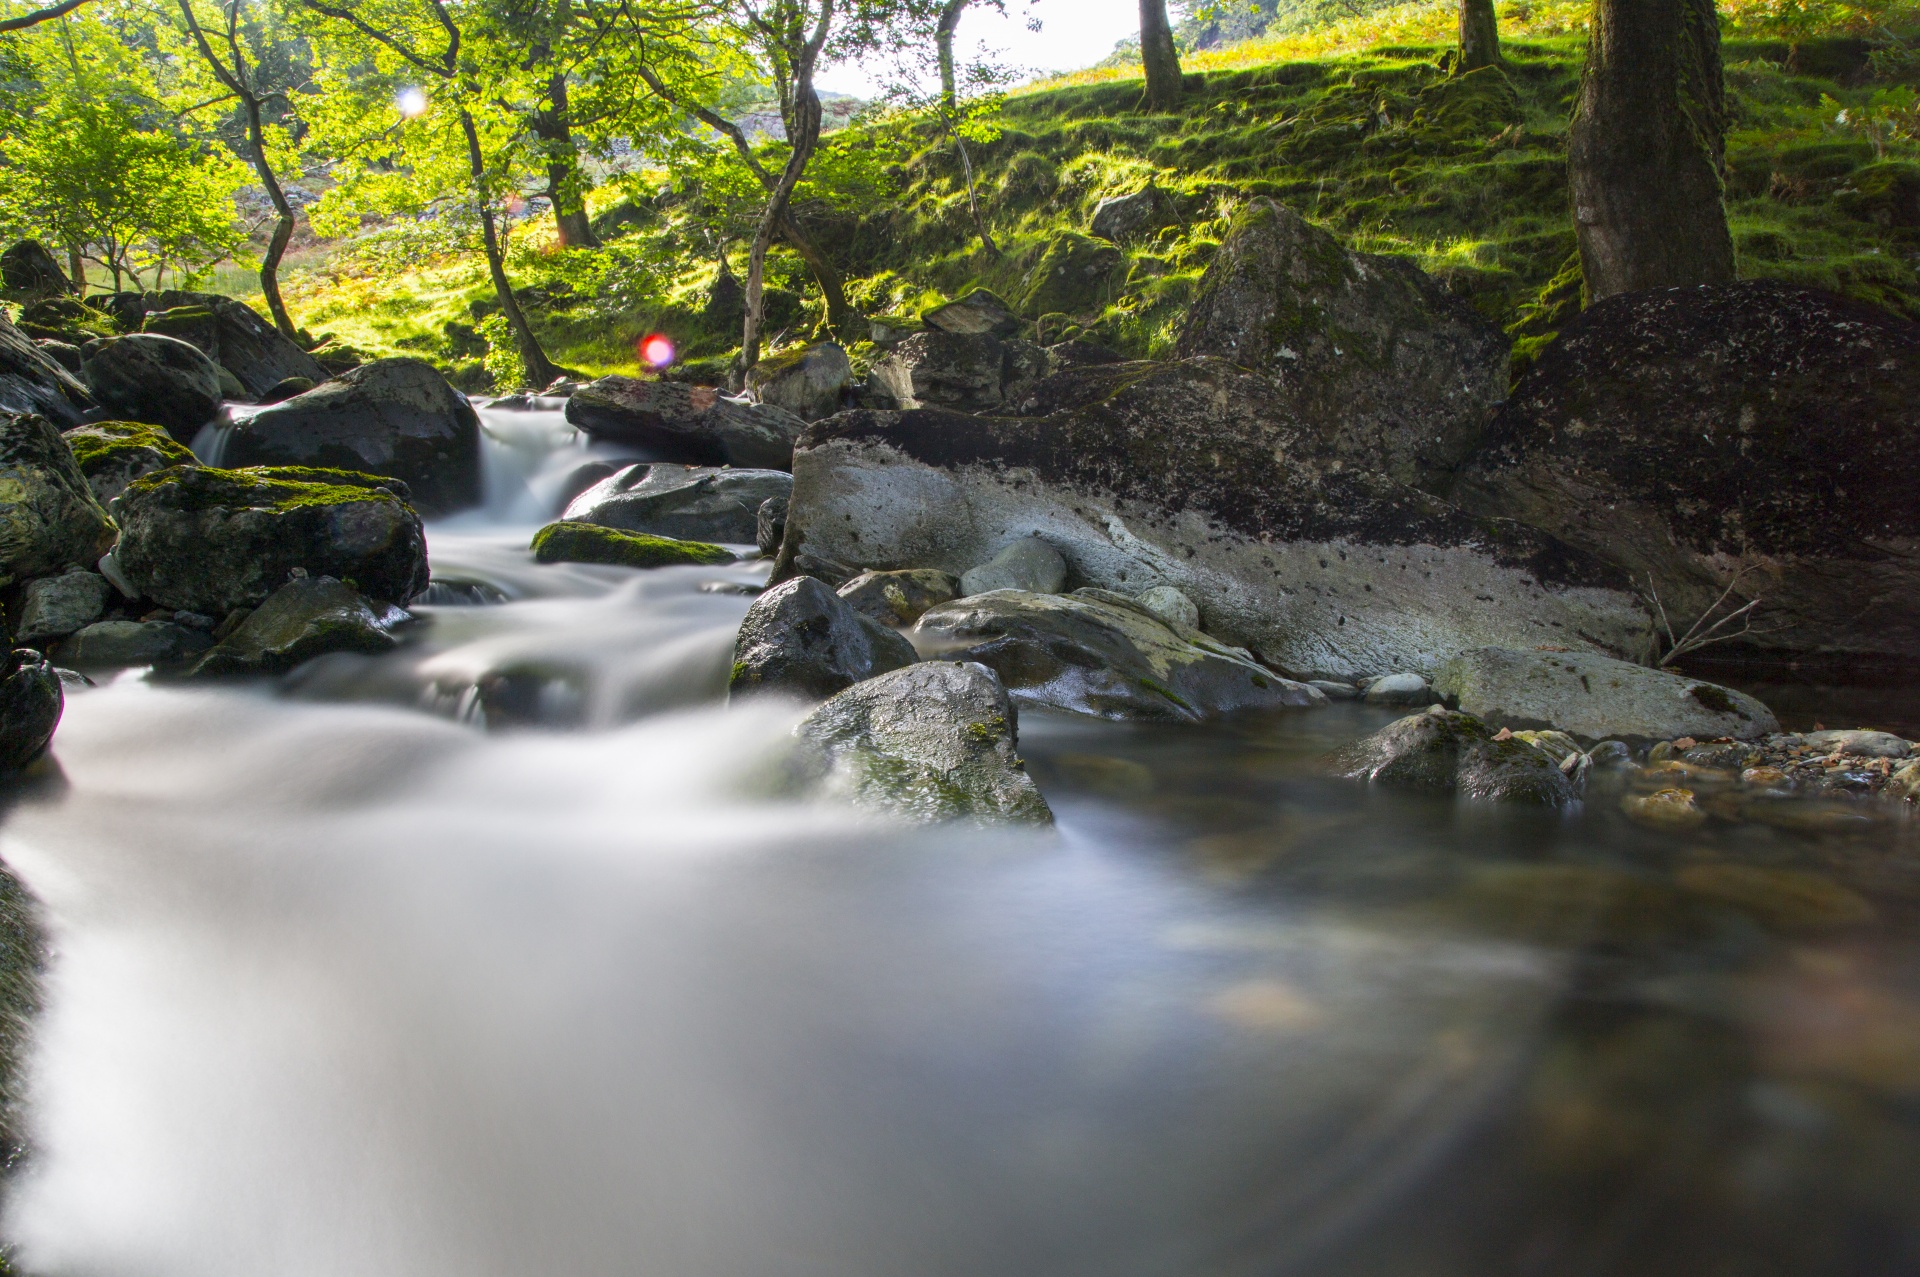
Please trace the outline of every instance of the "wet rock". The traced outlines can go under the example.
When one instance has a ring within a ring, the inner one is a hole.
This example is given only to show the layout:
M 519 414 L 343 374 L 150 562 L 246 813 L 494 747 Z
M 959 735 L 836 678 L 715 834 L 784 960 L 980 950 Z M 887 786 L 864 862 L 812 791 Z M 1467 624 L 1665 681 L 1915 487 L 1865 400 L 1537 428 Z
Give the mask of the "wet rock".
M 1203 635 L 1182 636 L 1133 600 L 997 590 L 934 607 L 922 615 L 912 631 L 917 649 L 946 658 L 976 661 L 995 671 L 1016 701 L 1110 718 L 1198 721 L 1241 709 L 1295 707 L 1325 704 L 1325 697 L 1314 689 L 1279 676 Z
M 162 427 L 179 442 L 190 443 L 199 428 L 218 417 L 222 409 L 222 388 L 219 368 L 203 352 L 185 342 L 157 334 L 137 333 L 91 343 L 83 350 L 83 377 L 100 405 L 117 416 Z
M 1909 660 L 1920 654 L 1920 565 L 1912 513 L 1920 506 L 1920 324 L 1838 296 L 1773 281 L 1749 282 L 1624 294 L 1597 303 L 1566 324 L 1495 417 L 1485 447 L 1461 473 L 1454 498 L 1476 510 L 1521 520 L 1617 563 L 1654 590 L 1682 631 L 1733 585 L 1729 605 L 1759 597 L 1754 633 L 1741 640 L 1756 649 Z
M 299 568 L 310 576 L 332 576 L 373 599 L 402 605 L 426 588 L 430 580 L 421 518 L 378 477 L 337 472 L 214 469 L 180 467 L 135 480 L 115 503 L 123 533 L 113 556 L 118 570 L 139 594 L 167 607 L 223 617 L 236 608 L 258 606 Z
M 840 409 L 842 395 L 851 380 L 851 369 L 845 350 L 836 343 L 815 343 L 797 351 L 768 356 L 758 361 L 748 374 L 748 387 L 762 404 L 780 408 L 805 421 L 813 421 L 830 415 Z
M 1629 794 L 1622 797 L 1621 808 L 1626 815 L 1637 823 L 1653 828 L 1670 831 L 1682 831 L 1696 828 L 1707 822 L 1707 813 L 1697 804 L 1695 791 L 1686 788 L 1670 787 L 1643 794 Z
M 1150 185 L 1144 190 L 1128 195 L 1103 199 L 1096 205 L 1090 220 L 1089 229 L 1093 235 L 1117 244 L 1123 244 L 1151 233 L 1172 222 L 1173 211 L 1165 195 Z
M 959 597 L 960 583 L 950 574 L 931 569 L 862 573 L 839 587 L 837 592 L 853 609 L 888 626 L 901 627 L 913 624 L 930 608 Z
M 1016 753 L 1015 711 L 997 677 L 978 664 L 936 661 L 908 666 L 861 682 L 831 697 L 794 730 L 817 754 L 823 792 L 884 813 L 924 822 L 968 820 L 978 823 L 1051 823 L 1052 813 Z
M 1364 699 L 1370 705 L 1386 707 L 1421 707 L 1431 704 L 1435 699 L 1433 690 L 1424 677 L 1413 673 L 1386 674 L 1367 683 Z
M 960 578 L 960 595 L 967 596 L 995 590 L 1015 590 L 1046 594 L 1057 594 L 1064 588 L 1068 565 L 1058 551 L 1038 536 L 1028 536 L 1015 541 L 1003 548 L 988 562 L 968 569 Z
M 1822 730 L 1803 734 L 1799 739 L 1807 746 L 1818 751 L 1831 751 L 1871 758 L 1902 759 L 1908 757 L 1912 747 L 1902 738 L 1886 731 L 1857 730 Z
M 63 435 L 94 497 L 104 506 L 120 494 L 132 480 L 176 465 L 197 465 L 194 454 L 159 427 L 135 422 L 100 422 L 72 428 Z
M 20 614 L 14 637 L 22 645 L 43 649 L 48 641 L 66 637 L 100 618 L 112 593 L 112 586 L 99 574 L 81 569 L 71 569 L 61 575 L 41 578 L 30 582 L 22 590 Z
M 1597 743 L 1586 753 L 1594 766 L 1612 769 L 1630 765 L 1632 760 L 1632 749 L 1624 742 L 1616 740 L 1606 740 Z
M 1512 728 L 1553 727 L 1587 739 L 1666 740 L 1686 736 L 1709 740 L 1721 737 L 1752 738 L 1779 730 L 1772 712 L 1751 696 L 1712 684 L 1589 653 L 1482 648 L 1462 653 L 1443 665 L 1435 679 L 1435 689 L 1448 703 L 1497 725 Z
M 1171 586 L 1156 586 L 1140 593 L 1136 598 L 1141 605 L 1164 621 L 1177 632 L 1199 630 L 1201 617 L 1198 607 L 1185 593 Z
M 478 504 L 482 495 L 480 426 L 472 405 L 434 367 L 418 359 L 396 358 L 365 363 L 307 392 L 261 410 L 235 426 L 219 459 L 223 466 L 301 466 L 344 469 L 400 480 L 410 488 L 414 505 L 429 517 Z
M 21 648 L 12 650 L 4 659 L 5 676 L 0 676 L 0 774 L 18 773 L 45 753 L 64 709 L 64 692 L 59 674 L 37 651 Z
M 816 578 L 801 576 L 774 587 L 760 596 L 748 611 L 737 636 L 729 691 L 732 698 L 770 691 L 810 699 L 824 699 L 856 683 L 911 664 L 918 659 L 912 644 L 898 633 L 861 614 Z
M 1573 783 L 1543 751 L 1517 739 L 1501 739 L 1477 717 L 1435 708 L 1399 720 L 1335 756 L 1335 769 L 1347 778 L 1427 790 L 1455 792 L 1469 798 L 1565 807 L 1578 798 Z
M 179 665 L 207 650 L 214 642 L 209 634 L 165 620 L 142 621 L 112 620 L 93 622 L 56 645 L 53 654 L 62 664 L 84 670 Z
M 974 289 L 957 299 L 923 312 L 921 318 L 926 326 L 944 333 L 969 335 L 980 334 L 1002 337 L 1016 336 L 1022 326 L 1022 321 L 998 295 L 986 289 Z
M 40 241 L 29 239 L 11 244 L 0 256 L 0 285 L 9 299 L 27 300 L 50 296 L 66 296 L 74 291 L 71 282 L 58 262 Z
M 1675 875 L 1676 884 L 1683 890 L 1752 915 L 1771 929 L 1789 932 L 1818 932 L 1870 923 L 1877 917 L 1873 906 L 1860 895 L 1818 874 L 1737 864 L 1708 864 L 1685 867 Z
M 784 537 L 787 517 L 788 499 L 784 497 L 771 497 L 761 502 L 756 514 L 756 529 L 755 544 L 762 554 L 770 556 L 776 554 Z
M 257 401 L 264 406 L 284 402 L 314 389 L 319 379 L 300 376 L 286 377 L 275 383 L 259 395 Z
M 1506 397 L 1510 341 L 1408 260 L 1352 252 L 1289 209 L 1264 197 L 1244 204 L 1208 269 L 1175 347 L 1180 356 L 1217 355 L 1245 367 L 1268 372 L 1279 381 L 1296 412 L 1337 456 L 1423 489 L 1441 482 L 1479 443 L 1488 413 Z
M 530 546 L 538 563 L 579 563 L 644 568 L 685 565 L 719 565 L 733 562 L 737 556 L 721 546 L 648 534 L 627 532 L 588 523 L 560 521 L 545 526 L 536 533 Z
M 666 461 L 684 464 L 785 470 L 790 468 L 793 443 L 806 424 L 789 410 L 770 403 L 757 404 L 726 396 L 712 388 L 613 375 L 599 379 L 579 388 L 567 401 L 565 420 L 597 440 L 648 449 Z
M 681 466 L 664 462 L 629 466 L 588 489 L 567 506 L 562 520 L 683 539 L 748 544 L 757 544 L 760 508 L 767 500 L 790 496 L 792 477 L 783 471 Z
M 1358 699 L 1364 695 L 1363 690 L 1349 682 L 1330 680 L 1310 680 L 1308 685 L 1320 691 L 1330 700 L 1349 700 Z
M 332 576 L 312 576 L 293 580 L 278 589 L 194 665 L 189 673 L 195 677 L 282 673 L 314 657 L 333 652 L 384 653 L 398 644 L 391 630 L 411 618 L 400 607 L 370 601 Z
M 113 521 L 94 496 L 67 443 L 51 422 L 42 416 L 0 413 L 0 575 L 0 583 L 55 574 L 72 565 L 91 565 L 114 544 L 115 530 Z
M 1714 742 L 1682 751 L 1680 756 L 1683 761 L 1691 765 L 1733 772 L 1739 772 L 1759 766 L 1764 761 L 1764 752 L 1752 743 L 1732 742 Z
M 1104 399 L 1037 418 L 979 417 L 928 409 L 901 412 L 847 411 L 811 426 L 796 450 L 791 520 L 809 554 L 878 569 L 931 567 L 959 574 L 986 560 L 1015 538 L 1038 534 L 1063 554 L 1076 580 L 1130 595 L 1150 583 L 1177 587 L 1201 608 L 1211 632 L 1228 643 L 1249 647 L 1274 668 L 1342 681 L 1384 669 L 1429 673 L 1456 652 L 1487 645 L 1530 647 L 1546 642 L 1615 653 L 1643 651 L 1650 621 L 1625 575 L 1524 525 L 1472 516 L 1432 496 L 1357 468 L 1326 452 L 1272 381 L 1214 359 L 1168 364 L 1136 363 L 1081 370 L 1102 383 Z
M 1564 765 L 1569 755 L 1583 754 L 1578 742 L 1568 734 L 1554 730 L 1512 732 L 1512 737 L 1543 751 L 1554 763 Z
M 79 424 L 94 402 L 86 384 L 0 314 L 0 412 L 44 415 L 60 429 Z

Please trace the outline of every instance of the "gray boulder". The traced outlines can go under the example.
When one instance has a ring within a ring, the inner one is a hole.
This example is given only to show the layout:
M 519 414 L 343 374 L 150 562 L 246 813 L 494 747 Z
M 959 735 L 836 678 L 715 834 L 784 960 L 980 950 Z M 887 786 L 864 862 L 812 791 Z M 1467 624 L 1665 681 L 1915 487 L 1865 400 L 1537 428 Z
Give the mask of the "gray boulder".
M 1297 412 L 1336 456 L 1418 487 L 1433 488 L 1479 443 L 1489 412 L 1506 397 L 1510 341 L 1408 260 L 1351 252 L 1288 208 L 1262 197 L 1243 206 L 1209 267 L 1175 346 L 1180 356 L 1213 355 L 1274 376 Z
M 598 441 L 648 449 L 663 461 L 694 465 L 731 465 L 745 468 L 790 469 L 792 446 L 806 423 L 783 407 L 728 397 L 713 388 L 611 375 L 586 384 L 568 398 L 564 419 Z
M 237 470 L 179 467 L 135 480 L 115 503 L 122 534 L 113 556 L 117 570 L 138 594 L 164 606 L 221 618 L 237 608 L 258 606 L 297 572 L 338 578 L 372 599 L 403 605 L 426 588 L 430 577 L 420 516 L 377 477 L 313 471 Z
M 1418 789 L 1457 793 L 1467 798 L 1566 807 L 1579 798 L 1574 784 L 1545 751 L 1517 738 L 1500 739 L 1485 723 L 1470 715 L 1436 708 L 1403 718 L 1336 755 L 1334 768 L 1347 778 Z
M 480 423 L 473 407 L 435 368 L 421 360 L 396 357 L 363 364 L 307 392 L 265 408 L 235 425 L 218 460 L 223 466 L 294 466 L 338 469 L 399 479 L 410 489 L 414 506 L 429 517 L 476 505 L 482 498 Z
M 748 373 L 747 384 L 761 404 L 780 408 L 806 421 L 818 420 L 839 411 L 843 392 L 851 381 L 851 367 L 845 350 L 837 344 L 828 342 L 809 345 L 803 349 L 762 358 Z
M 976 661 L 995 671 L 1016 701 L 1116 719 L 1201 720 L 1236 710 L 1321 705 L 1326 698 L 1314 689 L 1282 677 L 1203 635 L 1184 637 L 1134 601 L 1100 592 L 1057 595 L 1000 589 L 935 607 L 923 614 L 912 631 L 917 648 L 957 660 Z
M 1016 753 L 1016 712 L 993 672 L 978 664 L 937 661 L 912 665 L 860 682 L 832 696 L 794 730 L 811 751 L 822 792 L 888 814 L 925 822 L 968 820 L 979 824 L 1052 822 L 1052 813 Z
M 1267 665 L 1300 676 L 1346 679 L 1390 669 L 1427 674 L 1458 651 L 1483 646 L 1531 647 L 1547 643 L 1625 653 L 1643 651 L 1651 622 L 1624 574 L 1525 525 L 1477 516 L 1330 454 L 1273 381 L 1214 359 L 1084 370 L 1114 376 L 1104 399 L 1037 418 L 978 417 L 933 410 L 844 412 L 811 427 L 796 451 L 788 539 L 819 559 L 880 569 L 933 568 L 959 574 L 986 560 L 1015 538 L 1038 534 L 1066 557 L 1075 580 L 1130 595 L 1152 584 L 1176 587 L 1199 605 L 1215 637 L 1254 650 Z
M 61 429 L 81 423 L 84 413 L 95 405 L 93 398 L 81 380 L 0 314 L 0 412 L 43 415 Z
M 1165 195 L 1150 185 L 1144 190 L 1128 195 L 1103 199 L 1096 205 L 1088 227 L 1094 236 L 1120 245 L 1149 234 L 1172 222 L 1173 211 Z
M 960 592 L 962 597 L 998 590 L 1017 590 L 1045 594 L 1059 593 L 1064 587 L 1067 576 L 1067 563 L 1058 551 L 1038 536 L 1028 536 L 1015 541 L 1003 548 L 990 561 L 969 569 L 960 577 Z
M 1493 725 L 1512 729 L 1553 728 L 1584 739 L 1667 740 L 1689 735 L 1700 739 L 1759 737 L 1780 730 L 1774 714 L 1753 697 L 1717 685 L 1589 653 L 1483 648 L 1460 653 L 1441 667 L 1434 681 L 1435 691 L 1449 703 Z
M 161 334 L 137 333 L 90 342 L 83 350 L 83 377 L 100 405 L 117 416 L 162 427 L 178 441 L 189 444 L 199 429 L 221 415 L 223 396 L 220 369 L 207 355 L 188 343 Z
M 1014 336 L 1021 330 L 1022 322 L 1004 300 L 990 290 L 974 289 L 959 298 L 923 312 L 920 319 L 926 326 L 938 331 L 955 334 L 983 334 L 1001 337 Z
M 0 676 L 0 774 L 20 772 L 45 753 L 64 709 L 64 693 L 58 673 L 36 650 L 14 649 L 5 658 L 4 676 Z
M 904 408 L 935 406 L 964 411 L 990 411 L 1023 394 L 1052 368 L 1045 350 L 1028 342 L 998 338 L 989 333 L 951 333 L 935 330 L 905 338 L 873 365 L 868 378 L 869 395 L 879 401 Z
M 1367 683 L 1364 699 L 1370 705 L 1389 707 L 1423 707 L 1434 702 L 1435 696 L 1427 680 L 1418 673 L 1386 674 Z
M 77 377 L 83 371 L 83 359 L 81 351 L 78 346 L 62 340 L 47 338 L 38 338 L 34 340 L 34 345 L 55 361 L 58 365 L 69 373 Z
M 756 512 L 756 525 L 755 544 L 763 555 L 771 556 L 777 553 L 784 537 L 788 504 L 788 498 L 781 496 L 768 498 L 762 501 Z
M 8 298 L 15 300 L 29 300 L 52 296 L 66 296 L 74 292 L 72 283 L 59 263 L 40 241 L 30 239 L 16 242 L 0 253 L 0 285 Z
M 14 637 L 16 641 L 29 647 L 44 648 L 47 641 L 66 637 L 100 618 L 111 595 L 112 586 L 102 575 L 82 569 L 71 569 L 61 575 L 45 577 L 29 582 L 22 591 L 21 610 Z
M 196 465 L 195 454 L 158 427 L 135 422 L 99 422 L 72 428 L 63 436 L 96 499 L 104 506 L 118 496 L 134 479 L 177 465 Z
M 115 524 L 95 497 L 64 438 L 44 416 L 0 414 L 0 584 L 59 573 L 69 566 L 94 564 L 114 543 Z
M 340 651 L 379 654 L 398 645 L 392 630 L 412 618 L 405 611 L 390 604 L 372 602 L 331 576 L 311 576 L 288 581 L 191 667 L 192 677 L 282 673 L 316 656 Z
M 1901 737 L 1888 732 L 1858 729 L 1831 729 L 1805 733 L 1799 738 L 1803 743 L 1815 750 L 1867 757 L 1901 759 L 1908 757 L 1912 750 L 1910 743 Z
M 164 620 L 143 621 L 111 620 L 92 623 L 59 643 L 52 654 L 64 665 L 79 669 L 110 669 L 149 666 L 176 667 L 204 652 L 214 642 L 207 632 Z
M 822 582 L 805 576 L 786 581 L 762 594 L 749 609 L 738 632 L 729 690 L 731 698 L 770 691 L 810 699 L 823 699 L 865 679 L 915 663 L 915 648 L 901 635 L 853 609 Z
M 1172 586 L 1155 586 L 1135 596 L 1137 602 L 1166 623 L 1177 632 L 1195 631 L 1201 628 L 1201 616 L 1197 605 L 1187 595 Z
M 757 543 L 760 511 L 766 501 L 789 497 L 793 478 L 784 471 L 681 466 L 667 462 L 628 466 L 592 487 L 568 504 L 561 519 L 685 540 L 750 544 Z
M 881 572 L 863 572 L 840 586 L 837 593 L 857 611 L 883 624 L 896 627 L 911 625 L 933 606 L 948 602 L 959 596 L 960 585 L 952 575 L 936 570 L 902 570 Z

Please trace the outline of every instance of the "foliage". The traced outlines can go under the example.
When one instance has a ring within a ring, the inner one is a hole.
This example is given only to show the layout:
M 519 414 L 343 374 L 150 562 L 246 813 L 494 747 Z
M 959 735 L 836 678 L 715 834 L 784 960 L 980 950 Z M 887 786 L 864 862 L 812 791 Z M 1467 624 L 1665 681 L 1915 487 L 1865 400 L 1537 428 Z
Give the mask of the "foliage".
M 1877 159 L 1886 159 L 1891 151 L 1911 151 L 1920 139 L 1920 95 L 1910 86 L 1902 84 L 1874 90 L 1866 102 L 1844 107 L 1830 95 L 1822 94 L 1821 110 L 1832 112 L 1832 126 L 1837 131 L 1861 137 L 1868 141 Z

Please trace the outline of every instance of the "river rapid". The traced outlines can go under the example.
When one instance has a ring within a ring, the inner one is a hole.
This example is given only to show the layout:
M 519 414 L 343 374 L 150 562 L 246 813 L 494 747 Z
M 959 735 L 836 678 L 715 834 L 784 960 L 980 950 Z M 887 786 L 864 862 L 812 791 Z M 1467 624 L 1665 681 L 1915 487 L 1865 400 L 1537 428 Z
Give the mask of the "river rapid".
M 928 830 L 780 797 L 768 782 L 798 706 L 723 706 L 733 635 L 768 565 L 652 570 L 534 565 L 524 547 L 589 454 L 550 405 L 488 411 L 488 507 L 428 528 L 436 588 L 397 652 L 325 657 L 275 684 L 191 689 L 130 676 L 70 696 L 54 749 L 65 779 L 8 810 L 0 850 L 44 904 L 53 952 L 28 1074 L 30 1154 L 8 1197 L 4 1227 L 24 1272 L 112 1277 L 340 1277 L 1081 1275 L 1898 1274 L 1920 1271 L 1920 838 L 1905 814 L 1716 823 L 1683 835 L 1629 825 L 1605 775 L 1571 815 L 1488 808 L 1328 779 L 1324 756 L 1396 715 L 1352 705 L 1191 728 L 1023 714 L 1020 746 L 1059 820 L 1052 832 Z

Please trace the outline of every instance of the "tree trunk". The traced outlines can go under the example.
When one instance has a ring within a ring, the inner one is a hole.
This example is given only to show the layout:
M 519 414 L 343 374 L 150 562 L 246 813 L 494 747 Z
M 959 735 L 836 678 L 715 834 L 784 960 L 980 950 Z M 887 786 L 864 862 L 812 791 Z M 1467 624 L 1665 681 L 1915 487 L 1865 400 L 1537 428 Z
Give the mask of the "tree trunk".
M 86 294 L 87 284 L 84 259 L 78 245 L 70 243 L 67 247 L 70 279 L 74 295 L 84 298 Z
M 254 167 L 277 214 L 276 225 L 260 267 L 260 277 L 263 294 L 276 327 L 283 336 L 293 339 L 297 331 L 284 304 L 278 283 L 277 272 L 295 229 L 295 214 L 267 158 L 259 99 L 251 94 L 243 97 L 254 155 Z
M 565 75 L 557 73 L 550 77 L 548 89 L 549 108 L 534 113 L 531 123 L 532 132 L 541 140 L 546 155 L 547 193 L 553 212 L 558 240 L 563 247 L 598 247 L 599 242 L 591 227 L 580 182 L 578 151 L 572 137 Z
M 952 112 L 957 103 L 957 83 L 953 53 L 953 40 L 958 23 L 969 0 L 946 0 L 939 17 L 935 33 L 937 58 L 941 85 L 941 104 L 948 113 Z
M 837 335 L 843 336 L 850 327 L 856 325 L 859 317 L 845 295 L 843 278 L 829 258 L 800 227 L 788 206 L 783 212 L 778 234 L 807 264 L 822 292 L 828 312 L 827 326 Z
M 461 107 L 460 121 L 467 145 L 471 176 L 481 219 L 483 243 L 491 280 L 520 354 L 525 375 L 534 389 L 545 388 L 559 376 L 559 369 L 549 361 L 515 299 L 504 265 L 504 256 L 496 224 L 482 151 L 471 112 Z
M 1171 29 L 1165 0 L 1140 0 L 1140 42 L 1145 81 L 1144 107 L 1155 110 L 1168 110 L 1177 106 L 1181 95 L 1181 71 Z
M 1493 0 L 1460 0 L 1459 15 L 1459 70 L 1464 72 L 1500 64 L 1502 60 L 1499 48 L 1498 27 Z
M 1595 0 L 1587 60 L 1569 136 L 1570 189 L 1588 300 L 1623 292 L 1729 281 L 1735 277 L 1734 253 L 1722 201 L 1725 111 L 1717 23 L 1711 0 Z
M 742 345 L 729 382 L 735 392 L 744 388 L 746 375 L 758 360 L 761 331 L 764 320 L 764 271 L 766 255 L 776 231 L 790 225 L 795 230 L 788 208 L 790 198 L 818 142 L 821 123 L 821 104 L 810 83 L 802 85 L 794 96 L 789 155 L 781 174 L 769 195 L 753 239 L 749 255 Z

